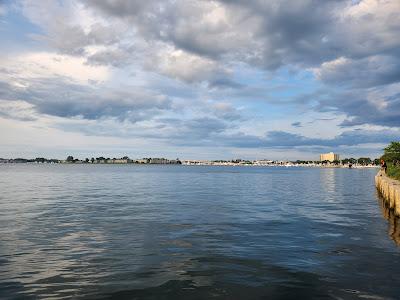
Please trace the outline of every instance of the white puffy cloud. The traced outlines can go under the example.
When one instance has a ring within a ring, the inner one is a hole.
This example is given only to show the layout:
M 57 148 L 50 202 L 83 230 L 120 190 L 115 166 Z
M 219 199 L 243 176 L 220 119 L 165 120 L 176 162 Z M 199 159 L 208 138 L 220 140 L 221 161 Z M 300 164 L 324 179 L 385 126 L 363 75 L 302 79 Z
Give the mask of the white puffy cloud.
M 30 79 L 40 78 L 63 77 L 77 83 L 86 84 L 91 81 L 102 82 L 108 80 L 110 75 L 110 72 L 106 66 L 91 66 L 85 63 L 85 58 L 57 54 L 48 52 L 29 52 L 11 57 L 3 56 L 0 58 L 2 62 L 2 71 L 0 76 L 7 77 L 10 83 L 23 86 L 28 85 Z
M 148 68 L 164 75 L 191 83 L 196 82 L 213 82 L 223 77 L 229 77 L 229 69 L 223 68 L 214 61 L 206 57 L 197 56 L 182 50 L 177 50 L 169 49 L 158 53 L 157 54 L 156 59 L 148 63 Z

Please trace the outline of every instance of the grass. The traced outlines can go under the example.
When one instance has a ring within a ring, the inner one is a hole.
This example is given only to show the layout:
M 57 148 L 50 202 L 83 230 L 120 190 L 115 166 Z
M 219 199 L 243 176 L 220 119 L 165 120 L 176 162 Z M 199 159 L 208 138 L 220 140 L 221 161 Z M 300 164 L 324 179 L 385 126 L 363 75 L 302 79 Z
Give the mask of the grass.
M 389 163 L 388 166 L 387 171 L 387 175 L 392 178 L 395 179 L 400 180 L 400 167 L 398 166 L 394 166 L 394 165 Z

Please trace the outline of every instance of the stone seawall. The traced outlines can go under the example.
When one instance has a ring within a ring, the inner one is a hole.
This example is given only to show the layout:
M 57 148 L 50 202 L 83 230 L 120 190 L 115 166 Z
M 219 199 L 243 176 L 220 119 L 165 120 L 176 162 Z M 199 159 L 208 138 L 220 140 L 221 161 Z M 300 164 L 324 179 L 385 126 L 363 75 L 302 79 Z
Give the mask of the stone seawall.
M 390 209 L 393 209 L 395 215 L 400 216 L 400 181 L 392 179 L 388 177 L 380 170 L 375 177 L 375 183 L 378 190 L 380 192 Z

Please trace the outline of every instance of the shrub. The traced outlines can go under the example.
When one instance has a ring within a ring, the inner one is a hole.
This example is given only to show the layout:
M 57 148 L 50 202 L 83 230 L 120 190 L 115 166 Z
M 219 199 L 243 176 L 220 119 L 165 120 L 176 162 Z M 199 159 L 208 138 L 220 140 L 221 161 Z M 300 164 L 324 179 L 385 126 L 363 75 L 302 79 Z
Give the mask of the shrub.
M 400 167 L 398 166 L 393 165 L 392 163 L 388 163 L 387 174 L 390 177 L 395 179 L 400 180 Z
M 400 166 L 400 142 L 392 142 L 385 148 L 384 149 L 384 155 L 380 158 L 386 161 L 387 163 L 391 163 L 395 166 Z

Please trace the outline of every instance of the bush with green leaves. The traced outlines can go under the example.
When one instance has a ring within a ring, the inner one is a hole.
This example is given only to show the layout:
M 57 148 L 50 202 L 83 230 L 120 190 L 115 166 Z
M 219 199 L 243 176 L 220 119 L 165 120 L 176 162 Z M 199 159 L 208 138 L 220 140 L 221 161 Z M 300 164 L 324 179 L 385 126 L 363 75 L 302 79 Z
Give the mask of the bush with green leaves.
M 386 174 L 390 177 L 394 179 L 400 180 L 400 168 L 399 166 L 395 166 L 391 163 L 388 164 L 387 172 Z
M 382 157 L 380 158 L 382 159 L 389 163 L 391 163 L 395 166 L 400 166 L 400 142 L 392 142 L 385 148 L 384 149 L 384 153 Z

